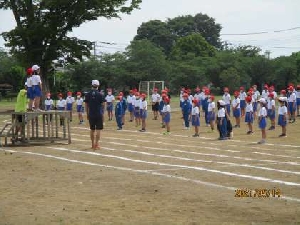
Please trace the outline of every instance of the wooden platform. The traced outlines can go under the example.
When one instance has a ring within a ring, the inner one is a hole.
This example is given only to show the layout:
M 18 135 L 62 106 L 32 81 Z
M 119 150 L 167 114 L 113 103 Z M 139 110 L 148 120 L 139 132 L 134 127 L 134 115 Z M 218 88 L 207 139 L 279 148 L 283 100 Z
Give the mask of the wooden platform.
M 0 137 L 4 137 L 5 139 L 4 145 L 7 146 L 9 137 L 12 139 L 11 144 L 15 145 L 16 144 L 41 144 L 52 143 L 58 141 L 65 141 L 69 144 L 71 143 L 70 120 L 70 111 L 62 111 L 52 110 L 50 111 L 38 111 L 22 113 L 12 112 L 11 114 L 12 118 L 11 123 L 7 123 L 0 132 Z M 18 125 L 22 127 L 21 137 L 16 137 L 16 129 Z M 20 124 L 19 120 L 23 121 Z

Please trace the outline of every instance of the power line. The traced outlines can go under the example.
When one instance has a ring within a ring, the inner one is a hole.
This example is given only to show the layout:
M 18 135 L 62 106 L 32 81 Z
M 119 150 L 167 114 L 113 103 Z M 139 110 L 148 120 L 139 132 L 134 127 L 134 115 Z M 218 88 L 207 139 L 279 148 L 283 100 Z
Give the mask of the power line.
M 300 27 L 295 27 L 291 28 L 279 30 L 271 31 L 262 31 L 247 33 L 229 33 L 221 34 L 221 36 L 239 36 L 254 35 L 258 35 L 270 33 L 278 33 L 282 32 L 295 30 L 300 29 Z

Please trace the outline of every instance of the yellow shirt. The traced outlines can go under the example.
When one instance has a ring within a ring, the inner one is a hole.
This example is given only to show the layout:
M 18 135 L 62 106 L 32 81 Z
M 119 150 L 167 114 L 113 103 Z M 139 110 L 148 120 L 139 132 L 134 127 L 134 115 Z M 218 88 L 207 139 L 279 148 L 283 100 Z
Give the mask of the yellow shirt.
M 17 101 L 15 107 L 15 112 L 26 112 L 27 106 L 27 91 L 25 89 L 21 89 L 19 93 L 18 92 Z

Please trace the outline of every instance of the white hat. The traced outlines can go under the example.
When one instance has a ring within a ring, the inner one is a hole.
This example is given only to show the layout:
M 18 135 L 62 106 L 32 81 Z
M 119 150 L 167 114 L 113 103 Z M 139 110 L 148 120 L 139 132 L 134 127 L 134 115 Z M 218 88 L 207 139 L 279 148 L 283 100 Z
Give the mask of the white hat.
M 37 65 L 33 65 L 32 68 L 33 71 L 35 71 L 41 68 Z
M 220 100 L 218 101 L 221 106 L 225 106 L 226 105 L 224 101 L 222 100 Z
M 27 82 L 25 82 L 25 86 L 27 86 Z
M 92 86 L 99 86 L 99 84 L 100 84 L 98 80 L 92 80 Z
M 287 101 L 287 97 L 282 97 L 284 96 L 280 97 L 279 96 L 278 100 L 283 102 Z
M 266 103 L 266 102 L 265 98 L 261 98 L 260 100 L 259 98 L 259 102 L 260 102 L 264 104 Z

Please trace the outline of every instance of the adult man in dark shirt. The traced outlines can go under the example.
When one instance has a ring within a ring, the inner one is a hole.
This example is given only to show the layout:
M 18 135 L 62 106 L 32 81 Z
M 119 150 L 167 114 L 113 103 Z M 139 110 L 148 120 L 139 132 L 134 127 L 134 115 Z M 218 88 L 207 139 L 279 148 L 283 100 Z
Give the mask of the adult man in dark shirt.
M 86 94 L 85 99 L 85 104 L 87 115 L 87 120 L 89 120 L 90 128 L 90 136 L 92 143 L 92 149 L 95 150 L 100 149 L 99 143 L 100 137 L 100 132 L 103 128 L 103 121 L 101 113 L 101 109 L 103 106 L 104 100 L 103 96 L 99 93 L 98 89 L 99 85 L 99 81 L 97 80 L 92 80 L 92 90 Z

